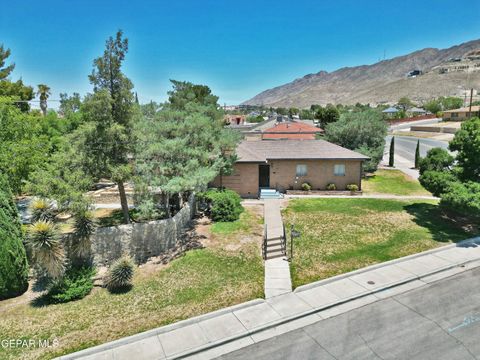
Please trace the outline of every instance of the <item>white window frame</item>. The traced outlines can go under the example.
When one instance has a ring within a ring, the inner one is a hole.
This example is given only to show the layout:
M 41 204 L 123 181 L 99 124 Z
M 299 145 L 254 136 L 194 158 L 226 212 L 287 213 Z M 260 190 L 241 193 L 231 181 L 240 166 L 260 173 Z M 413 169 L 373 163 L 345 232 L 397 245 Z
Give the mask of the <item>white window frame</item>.
M 302 177 L 307 176 L 308 172 L 308 168 L 306 164 L 297 164 L 296 167 L 296 176 L 298 177 Z
M 334 167 L 334 176 L 345 176 L 346 172 L 346 168 L 345 164 L 335 164 Z M 343 168 L 343 171 L 341 172 L 337 170 L 341 169 Z

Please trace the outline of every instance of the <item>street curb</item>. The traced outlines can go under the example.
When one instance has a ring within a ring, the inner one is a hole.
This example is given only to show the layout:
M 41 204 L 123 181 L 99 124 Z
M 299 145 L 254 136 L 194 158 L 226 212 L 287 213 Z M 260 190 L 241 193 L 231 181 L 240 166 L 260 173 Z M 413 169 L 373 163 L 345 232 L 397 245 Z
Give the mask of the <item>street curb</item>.
M 208 343 L 195 349 L 191 349 L 165 358 L 169 360 L 181 359 L 248 337 L 257 333 L 315 314 L 324 310 L 356 300 L 367 296 L 372 295 L 424 278 L 458 267 L 461 267 L 470 263 L 479 262 L 476 266 L 480 266 L 480 258 L 476 258 L 446 266 L 442 268 L 420 275 L 413 275 L 406 279 L 386 285 L 377 289 L 367 291 L 335 302 L 318 308 L 313 309 L 259 326 L 236 335 L 213 342 Z M 266 303 L 266 299 L 255 299 L 250 301 L 184 320 L 168 325 L 116 340 L 90 348 L 56 358 L 60 360 L 72 359 L 76 359 L 95 354 L 112 349 L 183 327 L 184 326 L 195 324 L 201 321 L 249 307 L 261 304 Z M 422 256 L 437 253 L 451 248 L 460 247 L 467 245 L 473 245 L 480 246 L 480 237 L 470 238 L 457 243 L 444 246 L 434 249 L 360 269 L 355 271 L 340 275 L 296 288 L 293 292 L 296 293 L 320 286 L 358 274 L 373 270 L 405 261 Z
M 55 359 L 63 360 L 70 359 L 77 359 L 86 356 L 92 355 L 97 353 L 115 348 L 148 338 L 152 336 L 156 336 L 182 327 L 190 325 L 219 316 L 249 307 L 264 303 L 264 299 L 259 298 L 225 308 L 220 309 L 206 314 L 200 315 L 160 327 L 126 337 L 121 338 L 110 342 L 69 354 L 63 355 Z
M 406 256 L 401 258 L 395 259 L 389 261 L 376 264 L 356 270 L 347 273 L 341 274 L 322 280 L 299 286 L 294 291 L 295 293 L 304 291 L 336 281 L 350 277 L 359 274 L 378 269 L 384 267 L 394 265 L 400 263 L 423 256 L 437 253 L 452 248 L 461 247 L 465 247 L 461 245 L 474 244 L 480 246 L 480 236 L 473 238 L 467 239 L 454 244 L 451 244 L 433 249 L 422 252 Z
M 347 298 L 338 301 L 321 307 L 306 311 L 302 313 L 287 317 L 247 331 L 244 333 L 240 334 L 214 342 L 209 343 L 195 349 L 191 349 L 166 358 L 166 360 L 170 360 L 183 359 L 208 350 L 245 338 L 263 331 L 271 329 L 276 327 L 320 312 L 367 296 L 372 295 L 415 281 L 458 267 L 462 267 L 470 263 L 479 262 L 469 270 L 480 266 L 480 258 L 478 258 L 455 264 L 449 265 L 443 268 L 418 276 L 415 275 L 407 279 L 373 290 L 369 291 Z M 377 301 L 382 301 L 380 297 Z

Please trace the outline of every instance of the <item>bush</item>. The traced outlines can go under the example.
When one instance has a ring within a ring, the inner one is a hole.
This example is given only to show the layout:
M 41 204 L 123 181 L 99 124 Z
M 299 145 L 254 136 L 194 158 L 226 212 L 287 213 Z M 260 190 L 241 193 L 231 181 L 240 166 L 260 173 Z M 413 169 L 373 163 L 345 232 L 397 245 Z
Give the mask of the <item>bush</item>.
M 49 290 L 46 297 L 49 303 L 63 303 L 84 298 L 84 297 L 90 293 L 93 287 L 93 279 L 92 279 L 96 272 L 95 268 L 91 267 L 80 267 L 78 268 L 74 267 L 67 270 L 62 278 L 54 283 Z
M 28 274 L 29 270 L 28 265 L 25 248 L 22 242 L 23 235 L 17 211 L 9 185 L 4 177 L 0 174 L 0 300 L 20 295 L 28 289 Z
M 87 210 L 82 210 L 74 214 L 74 237 L 75 241 L 74 246 L 74 250 L 75 254 L 81 258 L 87 257 L 90 253 L 91 247 L 90 235 L 94 232 L 95 228 L 95 222 L 94 218 L 93 213 Z
M 110 267 L 108 271 L 103 280 L 105 285 L 109 291 L 114 291 L 126 289 L 130 287 L 134 272 L 134 264 L 132 260 L 127 256 L 123 256 L 115 261 Z
M 355 184 L 348 184 L 346 187 L 346 189 L 353 192 L 358 191 L 358 186 Z
M 311 190 L 311 186 L 310 184 L 305 182 L 304 184 L 303 182 L 302 186 L 301 184 L 302 190 L 306 191 L 310 191 Z
M 420 159 L 419 164 L 419 169 L 420 175 L 427 171 L 442 171 L 449 170 L 452 166 L 454 162 L 454 157 L 448 153 L 445 149 L 439 148 L 433 148 L 427 152 L 426 157 Z
M 326 189 L 331 191 L 336 190 L 336 185 L 333 183 L 329 183 L 328 185 L 327 183 Z
M 448 185 L 446 192 L 442 194 L 440 205 L 447 210 L 452 210 L 460 214 L 470 217 L 480 217 L 480 183 L 472 182 L 465 183 L 453 182 Z
M 420 175 L 419 180 L 420 184 L 427 190 L 437 197 L 446 192 L 448 188 L 451 183 L 457 181 L 456 177 L 452 173 L 448 172 L 437 171 L 431 170 L 427 170 Z
M 213 221 L 226 222 L 230 222 L 238 220 L 243 209 L 240 196 L 234 191 L 225 189 L 221 190 L 217 190 L 211 189 L 202 195 L 208 206 L 208 211 L 209 216 Z

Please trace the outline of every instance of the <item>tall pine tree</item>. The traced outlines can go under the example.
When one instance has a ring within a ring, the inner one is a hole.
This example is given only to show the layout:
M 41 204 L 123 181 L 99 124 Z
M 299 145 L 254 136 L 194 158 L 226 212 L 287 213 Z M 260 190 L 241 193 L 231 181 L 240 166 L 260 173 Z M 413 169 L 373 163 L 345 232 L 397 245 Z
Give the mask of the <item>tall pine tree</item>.
M 132 153 L 133 146 L 132 129 L 132 124 L 135 111 L 135 98 L 132 90 L 134 84 L 122 73 L 122 64 L 128 51 L 128 40 L 124 38 L 122 31 L 118 31 L 115 38 L 110 37 L 106 42 L 106 46 L 102 56 L 94 60 L 94 68 L 89 78 L 94 87 L 94 93 L 87 96 L 82 108 L 87 122 L 80 130 L 79 148 L 83 156 L 85 171 L 97 179 L 104 177 L 109 178 L 117 183 L 125 223 L 129 223 L 128 204 L 124 184 L 129 178 L 131 170 L 128 161 L 128 155 Z

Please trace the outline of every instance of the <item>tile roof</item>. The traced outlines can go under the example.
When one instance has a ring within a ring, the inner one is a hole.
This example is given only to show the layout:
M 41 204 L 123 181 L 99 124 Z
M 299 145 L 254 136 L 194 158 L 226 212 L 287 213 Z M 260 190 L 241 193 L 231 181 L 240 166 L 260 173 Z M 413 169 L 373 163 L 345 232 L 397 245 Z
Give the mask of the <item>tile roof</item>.
M 295 122 L 285 122 L 283 123 L 278 123 L 274 126 L 265 130 L 262 135 L 262 139 L 298 139 L 311 140 L 315 139 L 315 134 L 322 132 L 324 131 L 319 128 L 305 123 Z
M 278 159 L 330 159 L 359 160 L 366 160 L 370 158 L 361 154 L 323 140 L 266 140 L 250 141 L 244 140 L 238 146 L 236 150 L 238 162 L 264 162 L 268 160 Z

